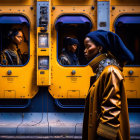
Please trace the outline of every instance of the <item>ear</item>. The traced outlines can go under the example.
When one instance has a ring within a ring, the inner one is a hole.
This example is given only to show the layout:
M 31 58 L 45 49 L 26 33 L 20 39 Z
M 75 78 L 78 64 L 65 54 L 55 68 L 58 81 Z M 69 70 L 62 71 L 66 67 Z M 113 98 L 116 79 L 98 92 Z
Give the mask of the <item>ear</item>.
M 98 49 L 102 51 L 103 49 L 103 47 L 101 46 L 97 46 L 100 48 Z
M 101 53 L 103 49 L 103 47 L 102 46 L 98 46 L 99 53 Z

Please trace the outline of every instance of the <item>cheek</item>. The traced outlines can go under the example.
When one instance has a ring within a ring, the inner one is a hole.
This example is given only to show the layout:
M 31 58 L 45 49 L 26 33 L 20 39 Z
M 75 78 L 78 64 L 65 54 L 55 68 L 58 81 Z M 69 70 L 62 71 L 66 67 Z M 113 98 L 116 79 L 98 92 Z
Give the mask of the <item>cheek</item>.
M 77 47 L 74 47 L 74 50 L 77 50 Z
M 19 40 L 16 36 L 14 40 L 17 42 L 19 42 Z
M 90 47 L 88 50 L 89 55 L 90 54 L 96 52 L 96 48 L 93 46 L 94 47 Z
M 73 45 L 72 50 L 75 51 L 76 49 L 75 45 L 74 47 Z
M 16 37 L 15 39 L 16 43 L 21 44 L 22 40 L 20 38 Z

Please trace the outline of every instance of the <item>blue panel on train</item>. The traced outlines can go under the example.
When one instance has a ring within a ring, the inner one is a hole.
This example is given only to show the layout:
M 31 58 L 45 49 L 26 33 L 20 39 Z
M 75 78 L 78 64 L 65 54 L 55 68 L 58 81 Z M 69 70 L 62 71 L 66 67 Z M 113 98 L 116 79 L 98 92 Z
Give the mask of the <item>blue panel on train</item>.
M 56 29 L 58 25 L 67 24 L 87 24 L 91 27 L 90 28 L 92 27 L 92 23 L 91 22 L 87 17 L 83 16 L 74 16 L 69 15 L 65 16 L 61 16 L 56 22 Z
M 29 24 L 29 23 L 26 18 L 25 18 L 21 16 L 0 16 L 0 24 L 20 24 L 24 23 Z
M 116 24 L 117 26 L 118 23 L 129 24 L 140 24 L 140 16 L 134 16 L 130 15 L 132 16 L 127 15 L 126 16 L 122 16 L 117 19 Z

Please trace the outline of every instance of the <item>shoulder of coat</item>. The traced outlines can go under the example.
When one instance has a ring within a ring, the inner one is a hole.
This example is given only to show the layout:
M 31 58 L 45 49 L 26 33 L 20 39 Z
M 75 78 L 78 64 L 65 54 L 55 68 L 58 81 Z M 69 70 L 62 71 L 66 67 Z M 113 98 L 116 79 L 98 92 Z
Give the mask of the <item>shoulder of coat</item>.
M 108 75 L 109 74 L 113 74 L 118 78 L 121 80 L 124 79 L 123 73 L 122 72 L 118 67 L 113 65 L 110 65 L 106 67 L 105 68 L 103 72 L 103 73 Z
M 4 52 L 4 53 L 8 51 L 8 49 L 6 49 L 2 51 Z
M 59 58 L 60 60 L 64 60 L 68 61 L 68 59 L 67 55 L 63 54 L 61 54 Z
M 9 53 L 13 52 L 13 51 L 9 49 L 5 49 L 4 51 L 3 49 L 3 53 L 7 53 L 5 54 Z

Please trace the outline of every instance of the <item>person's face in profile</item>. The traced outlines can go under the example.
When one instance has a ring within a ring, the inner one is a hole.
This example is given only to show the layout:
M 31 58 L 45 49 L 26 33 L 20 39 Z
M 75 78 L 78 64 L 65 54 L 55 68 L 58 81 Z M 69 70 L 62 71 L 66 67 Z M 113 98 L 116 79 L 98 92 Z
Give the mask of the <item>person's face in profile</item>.
M 69 51 L 73 53 L 75 53 L 77 49 L 77 44 L 75 44 L 67 47 L 69 48 L 68 52 Z
M 77 49 L 77 44 L 73 44 L 75 45 L 72 45 L 71 50 L 74 54 L 75 53 Z
M 15 43 L 17 43 L 19 45 L 22 43 L 23 39 L 23 35 L 22 31 L 18 31 L 18 34 L 14 36 L 14 39 L 13 39 Z
M 98 47 L 92 42 L 90 38 L 86 37 L 84 41 L 85 48 L 84 53 L 85 58 L 88 60 L 90 60 L 94 58 L 99 52 L 99 47 Z

